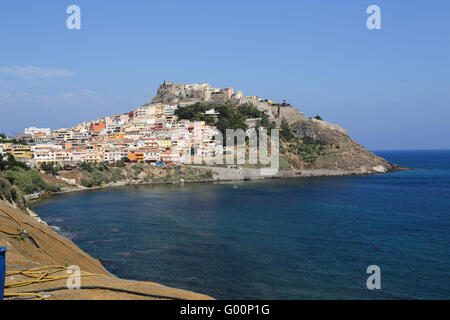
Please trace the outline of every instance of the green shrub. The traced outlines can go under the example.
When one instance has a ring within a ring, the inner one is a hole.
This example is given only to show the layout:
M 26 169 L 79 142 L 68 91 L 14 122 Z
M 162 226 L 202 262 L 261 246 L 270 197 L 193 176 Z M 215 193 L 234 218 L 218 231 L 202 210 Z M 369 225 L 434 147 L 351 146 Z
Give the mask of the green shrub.
M 296 146 L 297 152 L 301 157 L 303 161 L 310 163 L 315 162 L 319 156 L 324 155 L 323 151 L 325 150 L 326 146 L 325 144 L 314 139 L 308 136 L 306 136 L 302 139 L 303 143 L 299 142 Z
M 111 180 L 115 182 L 125 179 L 125 177 L 122 173 L 122 170 L 119 168 L 114 168 L 113 170 L 112 168 L 110 175 L 111 173 Z
M 245 130 L 247 127 L 245 120 L 247 119 L 262 118 L 258 123 L 259 127 L 264 127 L 269 129 L 274 127 L 269 120 L 268 115 L 251 104 L 245 104 L 237 106 L 229 104 L 209 104 L 201 102 L 188 106 L 175 110 L 175 115 L 180 119 L 184 119 L 192 121 L 205 121 L 207 124 L 216 126 L 225 136 L 226 129 L 241 129 Z M 212 108 L 219 113 L 217 122 L 213 116 L 204 113 Z
M 15 202 L 19 207 L 24 208 L 26 205 L 26 201 L 23 196 L 21 192 L 6 179 L 1 177 L 0 178 L 0 199 L 3 199 L 9 202 Z
M 209 169 L 207 170 L 202 174 L 201 173 L 201 178 L 204 179 L 213 179 L 213 174 L 212 170 Z
M 58 168 L 52 163 L 42 163 L 40 166 L 40 167 L 45 173 L 53 176 L 57 176 L 58 174 Z
M 279 169 L 282 170 L 288 170 L 292 169 L 292 165 L 289 163 L 288 159 L 284 156 L 280 156 L 279 163 Z
M 86 187 L 100 186 L 100 185 L 121 180 L 125 177 L 121 174 L 121 168 L 114 168 L 112 171 L 103 164 L 97 164 L 97 165 L 90 163 L 85 163 L 83 166 L 84 170 L 86 171 L 83 178 L 80 181 L 83 186 Z
M 92 164 L 87 162 L 81 162 L 79 166 L 81 170 L 89 172 L 92 172 L 94 168 Z
M 59 191 L 59 188 L 46 182 L 39 174 L 36 170 L 27 170 L 20 168 L 16 168 L 12 170 L 7 170 L 2 173 L 3 177 L 7 179 L 12 185 L 14 185 L 21 191 L 25 194 L 29 194 L 41 192 Z
M 126 163 L 123 159 L 121 160 L 116 162 L 115 165 L 115 166 L 119 168 L 123 168 L 126 167 Z M 126 159 L 128 159 L 127 157 Z
M 25 170 L 29 170 L 30 169 L 25 163 L 17 161 L 12 154 L 8 153 L 6 154 L 6 158 L 4 161 L 3 157 L 0 157 L 0 172 L 8 169 L 21 168 Z
M 284 117 L 283 116 L 280 127 L 280 138 L 285 141 L 289 142 L 294 140 L 294 135 L 286 118 Z
M 91 179 L 87 178 L 82 178 L 80 181 L 82 186 L 89 188 L 93 187 L 93 181 Z

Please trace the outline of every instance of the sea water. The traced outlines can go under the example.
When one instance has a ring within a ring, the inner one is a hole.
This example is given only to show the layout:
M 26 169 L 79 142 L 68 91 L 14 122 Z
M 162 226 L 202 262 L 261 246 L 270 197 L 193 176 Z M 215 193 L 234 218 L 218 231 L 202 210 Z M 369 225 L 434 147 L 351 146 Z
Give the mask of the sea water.
M 62 232 L 93 257 L 101 259 L 104 266 L 115 275 L 128 279 L 152 281 L 205 294 L 222 299 L 450 299 L 450 151 L 381 151 L 376 153 L 392 162 L 419 169 L 386 174 L 359 176 L 302 178 L 293 180 L 270 180 L 253 182 L 126 187 L 56 196 L 37 205 L 35 211 L 47 222 L 60 228 Z M 381 271 L 381 290 L 369 290 L 365 284 L 369 276 L 366 272 L 369 265 L 378 265 Z

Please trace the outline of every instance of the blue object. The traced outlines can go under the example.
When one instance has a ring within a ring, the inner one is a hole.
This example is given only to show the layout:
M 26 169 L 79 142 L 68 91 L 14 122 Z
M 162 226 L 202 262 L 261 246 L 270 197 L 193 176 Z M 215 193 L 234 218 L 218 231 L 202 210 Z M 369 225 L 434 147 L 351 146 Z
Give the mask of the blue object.
M 5 275 L 5 255 L 7 250 L 8 249 L 4 247 L 0 247 L 0 300 L 3 300 L 4 291 Z

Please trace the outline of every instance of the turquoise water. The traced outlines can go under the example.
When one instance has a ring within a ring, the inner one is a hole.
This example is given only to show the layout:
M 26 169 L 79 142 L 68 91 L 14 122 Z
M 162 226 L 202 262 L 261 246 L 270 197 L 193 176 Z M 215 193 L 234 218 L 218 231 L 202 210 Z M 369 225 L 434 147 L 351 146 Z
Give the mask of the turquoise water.
M 377 153 L 391 161 L 422 170 L 365 176 L 310 178 L 224 184 L 196 184 L 180 186 L 143 186 L 61 195 L 41 203 L 35 209 L 47 222 L 61 228 L 61 232 L 94 257 L 101 259 L 106 268 L 117 276 L 130 279 L 153 281 L 210 295 L 220 299 L 402 299 L 406 298 L 429 299 L 450 299 L 450 151 L 387 151 Z M 367 267 L 374 264 L 381 267 L 381 290 L 370 291 L 366 287 Z

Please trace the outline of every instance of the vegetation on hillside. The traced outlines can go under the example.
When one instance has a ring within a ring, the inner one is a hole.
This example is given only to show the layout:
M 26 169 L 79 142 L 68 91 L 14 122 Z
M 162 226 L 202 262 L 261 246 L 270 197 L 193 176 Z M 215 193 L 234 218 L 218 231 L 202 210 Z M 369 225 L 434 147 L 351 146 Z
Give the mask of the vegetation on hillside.
M 213 172 L 208 169 L 202 169 L 198 168 L 177 166 L 178 167 L 165 167 L 159 168 L 158 175 L 154 172 L 144 175 L 143 182 L 163 183 L 178 182 L 182 179 L 182 180 L 187 181 L 196 181 L 209 180 L 213 179 Z
M 47 174 L 53 176 L 57 176 L 58 172 L 61 168 L 59 166 L 55 165 L 52 163 L 42 163 L 40 166 L 41 170 L 42 170 Z
M 315 162 L 318 158 L 320 156 L 325 154 L 326 145 L 321 142 L 309 137 L 304 137 L 300 143 L 300 141 L 295 145 L 296 153 L 301 157 L 304 162 L 311 163 Z
M 26 201 L 23 196 L 21 192 L 5 178 L 4 178 L 0 176 L 0 198 L 1 200 L 5 200 L 12 203 L 13 202 L 17 204 L 21 208 L 25 207 Z
M 305 136 L 301 139 L 293 133 L 289 124 L 286 118 L 283 118 L 281 122 L 280 129 L 280 136 L 282 143 L 280 150 L 281 154 L 288 154 L 298 155 L 303 162 L 309 163 L 313 163 L 321 156 L 326 154 L 327 144 L 321 141 L 319 141 L 309 136 Z
M 80 180 L 81 185 L 85 187 L 92 187 L 104 185 L 110 183 L 120 182 L 155 183 L 178 182 L 182 179 L 186 181 L 199 180 L 208 180 L 213 178 L 213 172 L 210 170 L 180 166 L 170 167 L 155 167 L 142 163 L 128 163 L 123 161 L 119 161 L 114 164 L 100 163 L 81 163 L 79 168 L 82 172 L 82 177 Z
M 296 139 L 295 138 L 295 137 L 286 118 L 284 117 L 283 117 L 281 122 L 280 129 L 280 137 L 282 141 L 290 142 Z
M 7 143 L 18 144 L 27 145 L 27 142 L 23 140 L 19 139 L 14 139 L 16 138 L 9 139 L 4 133 L 0 133 L 0 143 Z
M 47 183 L 40 175 L 38 171 L 31 169 L 24 163 L 16 161 L 14 157 L 10 154 L 5 155 L 0 157 L 0 198 L 4 199 L 10 202 L 14 202 L 21 206 L 25 206 L 26 202 L 23 196 L 28 194 L 46 192 L 52 192 L 60 190 L 57 186 Z
M 219 105 L 199 102 L 189 106 L 178 108 L 175 112 L 175 114 L 178 118 L 192 121 L 203 121 L 207 124 L 215 126 L 223 133 L 225 133 L 227 129 L 248 129 L 245 120 L 250 119 L 260 119 L 258 122 L 258 126 L 270 129 L 275 126 L 269 121 L 269 116 L 265 113 L 259 110 L 251 104 L 245 104 L 237 106 L 227 104 Z M 212 109 L 219 113 L 217 121 L 212 115 L 206 115 L 205 112 Z
M 79 165 L 79 167 L 83 172 L 83 176 L 84 176 L 81 180 L 81 184 L 86 187 L 100 186 L 100 185 L 123 180 L 126 178 L 122 173 L 122 170 L 120 169 L 122 162 L 116 163 L 116 167 L 105 162 L 99 163 L 92 163 L 84 162 Z
M 58 191 L 59 188 L 46 182 L 40 175 L 38 171 L 31 169 L 26 170 L 21 168 L 16 168 L 12 170 L 7 170 L 1 175 L 8 180 L 12 185 L 14 185 L 21 191 L 25 194 L 30 194 L 42 192 L 53 192 Z

